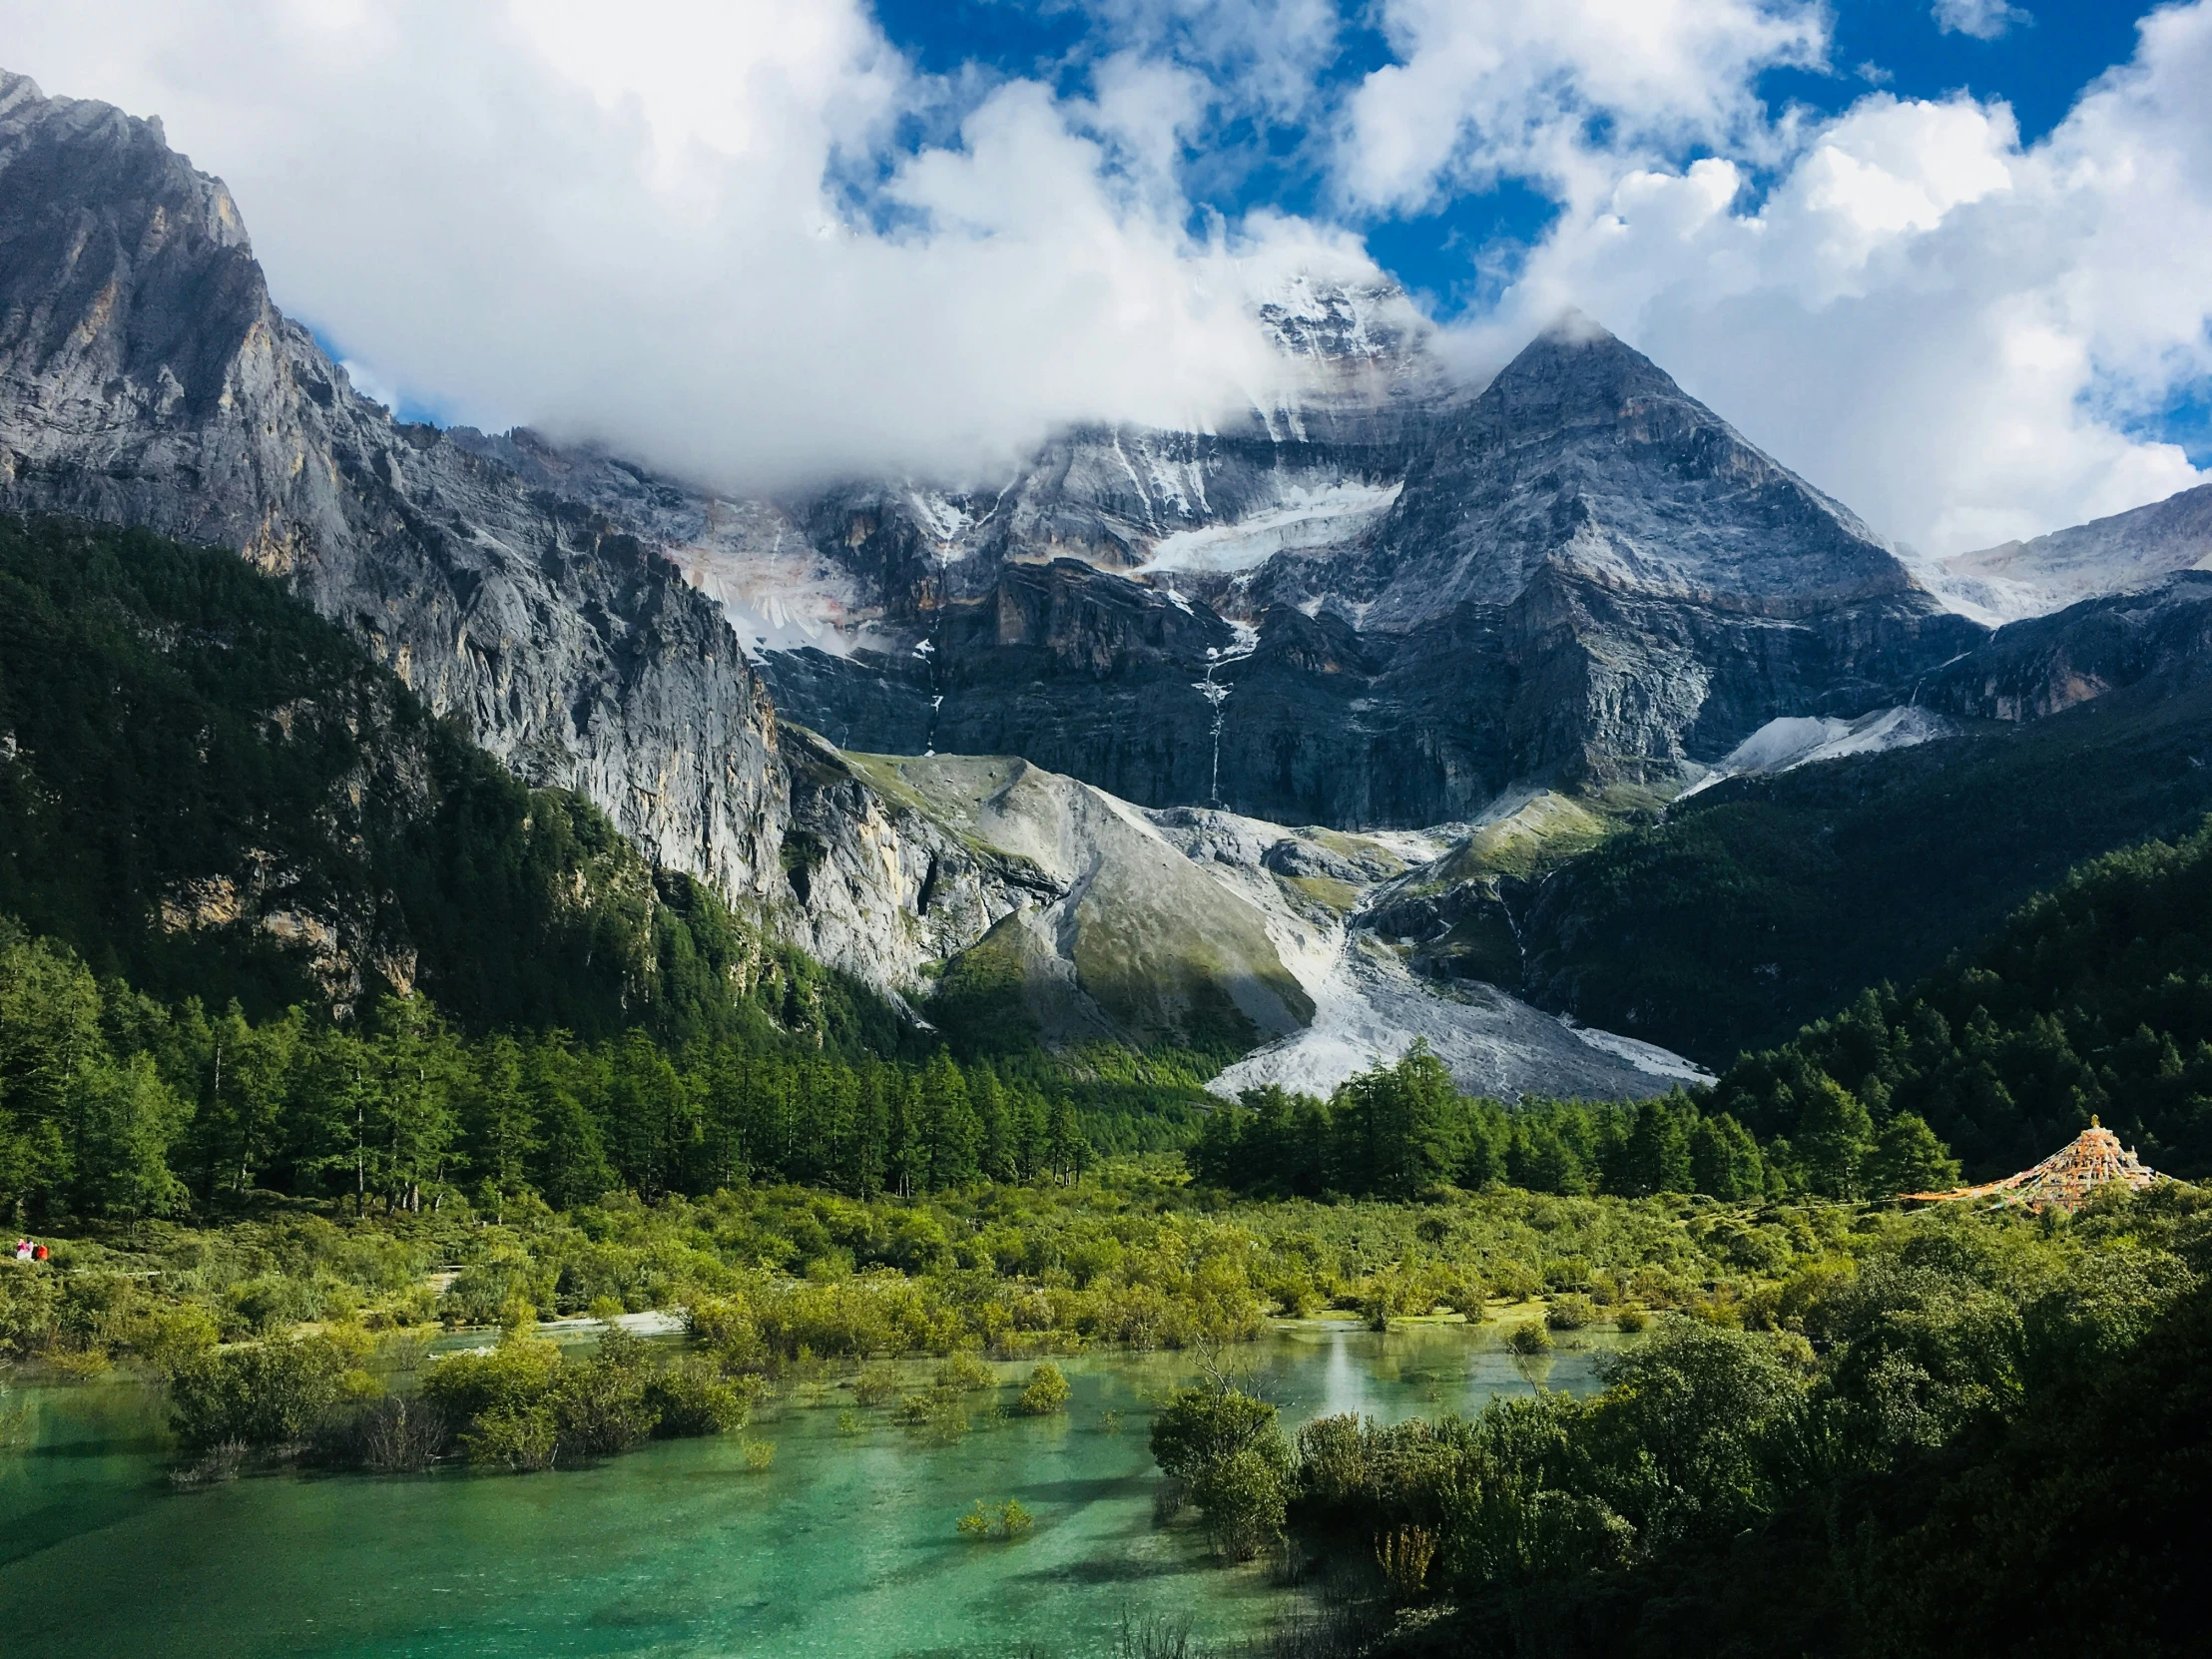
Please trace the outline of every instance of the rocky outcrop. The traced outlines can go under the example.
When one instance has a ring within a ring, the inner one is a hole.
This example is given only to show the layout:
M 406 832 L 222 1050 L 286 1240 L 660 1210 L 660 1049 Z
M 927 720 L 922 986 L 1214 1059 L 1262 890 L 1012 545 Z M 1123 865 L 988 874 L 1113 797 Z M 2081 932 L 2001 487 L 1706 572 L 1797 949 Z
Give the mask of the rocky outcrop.
M 308 332 L 276 309 L 229 192 L 168 148 L 159 126 L 95 103 L 44 98 L 25 78 L 0 77 L 0 505 L 146 525 L 195 540 L 237 546 L 362 640 L 433 708 L 463 720 L 480 743 L 530 781 L 578 788 L 654 858 L 710 879 L 732 897 L 767 897 L 778 869 L 784 808 L 773 710 L 717 607 L 687 586 L 655 552 L 591 512 L 359 397 Z
M 0 76 L 0 507 L 135 524 L 238 549 L 365 643 L 412 691 L 529 782 L 579 790 L 656 862 L 710 880 L 726 897 L 764 911 L 794 941 L 893 992 L 915 988 L 921 964 L 968 945 L 1036 885 L 1035 873 L 976 856 L 870 792 L 804 735 L 791 747 L 722 607 L 663 552 L 706 526 L 696 498 L 602 460 L 572 457 L 521 434 L 497 441 L 405 423 L 358 395 L 310 334 L 276 309 L 229 192 L 168 148 L 159 126 L 95 103 L 46 99 L 23 77 Z
M 2053 614 L 2010 624 L 1974 653 L 1931 676 L 1919 693 L 1922 703 L 1964 717 L 2016 722 L 2044 718 L 2117 689 L 2152 682 L 2175 690 L 2212 679 L 2212 572 L 2182 571 L 2147 589 L 2088 600 Z
M 1209 439 L 1178 494 L 1215 514 L 1206 532 L 1168 528 L 1152 500 L 1084 487 L 1085 511 L 1114 499 L 1112 549 L 1078 537 L 1024 539 L 1017 516 L 989 559 L 908 563 L 930 573 L 881 614 L 890 638 L 858 649 L 768 653 L 763 668 L 792 717 L 862 747 L 1020 753 L 1142 804 L 1211 803 L 1277 821 L 1407 827 L 1469 818 L 1513 784 L 1678 786 L 1778 715 L 1853 718 L 1904 701 L 1923 674 L 1978 644 L 1985 631 L 1942 608 L 1853 515 L 1754 449 L 1647 360 L 1600 330 L 1580 323 L 1539 338 L 1471 402 L 1430 393 L 1379 411 L 1367 433 L 1299 447 L 1307 518 L 1270 517 L 1252 505 L 1257 466 L 1231 465 L 1237 445 Z M 1117 439 L 1131 479 L 1168 439 Z M 887 582 L 898 561 L 878 560 L 863 580 Z
M 2086 600 L 2154 588 L 2174 574 L 2212 565 L 2212 483 L 2132 510 L 2036 537 L 1939 560 L 1920 560 L 1917 573 L 1928 587 L 1963 613 L 1993 625 L 2051 614 Z

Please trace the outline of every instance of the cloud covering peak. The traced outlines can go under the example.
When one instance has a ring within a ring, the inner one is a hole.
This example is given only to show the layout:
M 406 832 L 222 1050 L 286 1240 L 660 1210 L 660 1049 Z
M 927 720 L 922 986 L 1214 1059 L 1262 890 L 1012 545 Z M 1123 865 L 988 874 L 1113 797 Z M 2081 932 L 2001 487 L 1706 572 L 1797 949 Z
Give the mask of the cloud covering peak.
M 437 417 L 495 428 L 524 420 L 731 489 L 881 471 L 980 482 L 1059 423 L 1084 419 L 1200 426 L 1273 391 L 1285 369 L 1255 306 L 1304 267 L 1358 286 L 1387 282 L 1372 254 L 1409 227 L 1517 190 L 1545 211 L 1519 231 L 1444 240 L 1445 349 L 1479 373 L 1575 304 L 1649 354 L 1761 444 L 1892 534 L 1940 553 L 2030 534 L 2151 499 L 2200 480 L 2169 416 L 2212 399 L 2212 0 L 2152 11 L 2133 59 L 2091 84 L 2057 128 L 2027 143 L 2001 99 L 1861 92 L 1820 111 L 1772 96 L 1777 74 L 1833 86 L 1837 13 L 1812 0 L 1110 0 L 990 10 L 1068 26 L 1032 59 L 993 57 L 985 28 L 951 55 L 892 38 L 863 0 L 516 0 L 472 6 L 402 0 L 0 0 L 0 54 L 49 89 L 165 117 L 170 140 L 232 185 L 281 304 L 321 330 L 364 380 Z M 2037 38 L 2013 7 L 1943 3 L 1919 18 L 1927 36 Z

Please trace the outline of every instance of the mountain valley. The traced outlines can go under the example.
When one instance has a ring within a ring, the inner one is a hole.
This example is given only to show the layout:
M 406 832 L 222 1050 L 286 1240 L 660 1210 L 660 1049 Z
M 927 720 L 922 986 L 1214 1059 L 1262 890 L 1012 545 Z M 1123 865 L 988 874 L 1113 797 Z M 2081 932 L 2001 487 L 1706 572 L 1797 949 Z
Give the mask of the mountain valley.
M 1194 429 L 1071 428 L 993 482 L 850 480 L 766 497 L 718 493 L 585 446 L 403 422 L 358 394 L 312 336 L 276 309 L 229 192 L 168 148 L 158 125 L 6 78 L 0 98 L 0 507 L 143 527 L 237 550 L 353 639 L 402 691 L 531 789 L 573 792 L 662 872 L 925 1025 L 1006 1027 L 1054 1051 L 1102 1040 L 1209 1056 L 1225 1090 L 1265 1080 L 1319 1089 L 1421 1038 L 1478 1092 L 1628 1096 L 1666 1088 L 1719 1064 L 1878 977 L 1919 972 L 2073 858 L 2173 829 L 2199 802 L 2187 778 L 2119 785 L 2096 811 L 2047 822 L 2008 875 L 1931 899 L 1922 924 L 1840 948 L 1816 971 L 1729 906 L 1780 881 L 1808 938 L 1845 938 L 1887 911 L 1857 896 L 1949 820 L 1950 778 L 2043 793 L 2052 770 L 2194 753 L 2212 541 L 2197 495 L 1940 567 L 1896 551 L 1849 510 L 1768 458 L 1644 357 L 1585 318 L 1565 316 L 1486 381 L 1450 368 L 1416 307 L 1391 286 L 1301 276 L 1255 297 L 1282 367 L 1245 410 Z M 1687 865 L 1665 848 L 1759 819 L 1754 841 L 1842 832 L 1801 816 L 1855 800 L 1849 879 L 1807 876 L 1801 848 L 1740 889 L 1729 860 Z M 253 872 L 209 866 L 189 879 L 244 890 Z M 366 933 L 337 976 L 360 980 Z

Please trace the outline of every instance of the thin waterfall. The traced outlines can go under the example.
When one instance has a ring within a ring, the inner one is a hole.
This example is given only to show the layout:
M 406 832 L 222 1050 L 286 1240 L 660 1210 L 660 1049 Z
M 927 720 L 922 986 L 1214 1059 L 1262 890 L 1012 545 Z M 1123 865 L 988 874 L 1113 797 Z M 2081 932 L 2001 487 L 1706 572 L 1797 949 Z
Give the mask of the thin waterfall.
M 1212 733 L 1212 760 L 1209 795 L 1209 805 L 1219 808 L 1221 804 L 1219 786 L 1219 761 L 1221 737 L 1225 721 L 1225 706 L 1234 688 L 1215 682 L 1214 675 L 1220 664 L 1221 653 L 1218 648 L 1209 648 L 1205 679 L 1193 686 L 1213 708 Z
M 913 655 L 928 667 L 930 679 L 929 719 L 927 724 L 924 752 L 925 758 L 934 756 L 935 735 L 939 711 L 944 698 L 939 686 L 939 666 L 937 649 L 933 637 L 922 639 L 913 649 Z
M 1209 647 L 1206 652 L 1207 664 L 1204 679 L 1191 685 L 1212 708 L 1212 756 L 1208 804 L 1215 808 L 1223 808 L 1219 783 L 1220 748 L 1226 715 L 1226 704 L 1235 689 L 1232 685 L 1220 683 L 1215 678 L 1218 669 L 1251 656 L 1258 647 L 1258 631 L 1245 623 L 1231 623 L 1236 638 L 1228 648 Z M 1170 599 L 1180 598 L 1171 592 Z

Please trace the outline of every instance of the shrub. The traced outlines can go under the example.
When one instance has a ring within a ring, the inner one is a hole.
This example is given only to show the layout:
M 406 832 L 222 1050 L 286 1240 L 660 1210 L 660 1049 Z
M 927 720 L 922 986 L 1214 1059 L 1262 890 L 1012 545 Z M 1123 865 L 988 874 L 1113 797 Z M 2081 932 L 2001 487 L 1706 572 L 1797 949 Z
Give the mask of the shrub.
M 1027 1385 L 1019 1396 L 1018 1409 L 1027 1415 L 1049 1415 L 1064 1411 L 1071 1392 L 1069 1383 L 1058 1366 L 1045 1362 L 1033 1370 Z
M 305 1441 L 339 1397 L 346 1368 L 338 1350 L 324 1339 L 312 1338 L 200 1355 L 182 1363 L 168 1381 L 173 1425 L 186 1447 L 201 1451 L 232 1441 L 248 1446 L 289 1445 Z
M 1544 1324 L 1551 1330 L 1564 1332 L 1583 1330 L 1597 1321 L 1597 1310 L 1588 1297 L 1571 1293 L 1555 1298 L 1546 1312 Z
M 554 1405 L 564 1454 L 587 1457 L 613 1455 L 633 1448 L 652 1432 L 660 1418 L 658 1408 L 649 1397 L 649 1385 L 654 1381 L 651 1361 L 641 1340 L 619 1328 L 611 1328 L 602 1339 L 597 1354 L 590 1361 L 558 1367 Z
M 551 1468 L 558 1453 L 559 1429 L 551 1404 L 563 1361 L 552 1343 L 525 1337 L 502 1341 L 493 1351 L 448 1355 L 431 1364 L 419 1384 L 422 1398 L 440 1409 L 457 1429 L 457 1444 L 471 1462 L 520 1470 Z
M 1549 1354 L 1554 1346 L 1549 1335 L 1543 1326 L 1533 1323 L 1522 1323 L 1514 1326 L 1507 1339 L 1508 1345 L 1513 1353 L 1520 1356 L 1531 1357 Z
M 959 1517 L 955 1528 L 961 1536 L 971 1541 L 997 1540 L 1010 1541 L 1026 1535 L 1034 1528 L 1034 1518 L 1031 1512 L 1016 1499 L 1010 1498 L 1002 1504 L 986 1505 L 982 1499 L 975 1499 L 969 1510 Z
M 226 1333 L 233 1336 L 266 1334 L 319 1318 L 324 1306 L 318 1288 L 311 1283 L 281 1275 L 269 1275 L 232 1287 L 226 1296 Z
M 964 1394 L 960 1390 L 940 1386 L 923 1393 L 907 1394 L 902 1400 L 896 1414 L 899 1421 L 922 1438 L 940 1442 L 957 1440 L 968 1432 L 970 1426 Z
M 645 1403 L 655 1414 L 653 1433 L 658 1437 L 693 1437 L 724 1433 L 745 1427 L 750 1419 L 754 1389 L 727 1378 L 713 1362 L 699 1355 L 682 1356 L 646 1381 Z
M 171 1375 L 184 1365 L 211 1353 L 217 1346 L 220 1334 L 216 1320 L 206 1309 L 188 1303 L 144 1314 L 130 1327 L 129 1345 L 165 1376 Z
M 546 1404 L 496 1407 L 475 1417 L 458 1442 L 472 1463 L 502 1466 L 516 1473 L 551 1469 L 559 1452 L 560 1429 L 553 1410 Z
M 1488 1274 L 1496 1294 L 1507 1301 L 1525 1302 L 1540 1294 L 1544 1287 L 1544 1282 L 1530 1267 L 1518 1262 L 1505 1262 L 1490 1268 Z
M 970 1353 L 962 1352 L 949 1356 L 937 1367 L 934 1380 L 936 1388 L 968 1392 L 997 1386 L 997 1377 L 990 1367 Z
M 363 1405 L 349 1417 L 332 1420 L 316 1445 L 317 1460 L 334 1466 L 358 1468 L 377 1473 L 418 1472 L 428 1467 L 452 1443 L 452 1429 L 441 1408 L 426 1400 L 386 1394 Z
M 865 1407 L 873 1407 L 888 1402 L 900 1392 L 900 1379 L 895 1367 L 881 1363 L 865 1367 L 854 1379 L 853 1390 L 856 1403 Z
M 1635 1334 L 1643 1332 L 1649 1326 L 1649 1313 L 1637 1305 L 1628 1305 L 1619 1309 L 1615 1317 L 1615 1323 L 1618 1330 L 1625 1334 Z
M 1174 1393 L 1155 1419 L 1150 1440 L 1155 1459 L 1170 1479 L 1184 1486 L 1204 1517 L 1215 1549 L 1233 1560 L 1247 1560 L 1282 1534 L 1291 1456 L 1273 1405 L 1229 1386 L 1189 1387 Z

